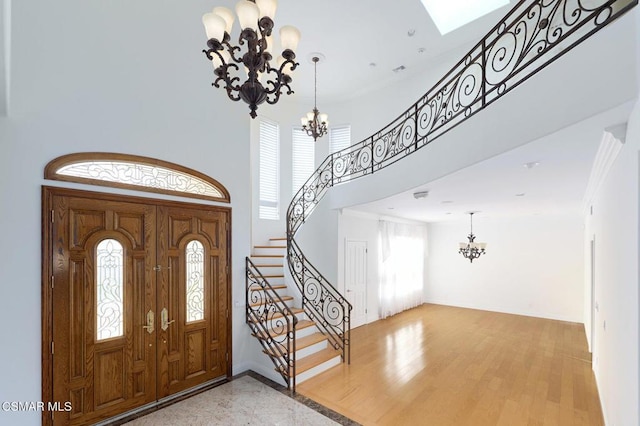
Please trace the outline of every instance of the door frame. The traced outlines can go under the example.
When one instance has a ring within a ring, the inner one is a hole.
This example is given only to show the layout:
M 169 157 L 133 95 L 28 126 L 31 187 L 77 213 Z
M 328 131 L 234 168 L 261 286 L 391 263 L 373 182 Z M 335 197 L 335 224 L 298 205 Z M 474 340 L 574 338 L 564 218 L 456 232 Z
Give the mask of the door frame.
M 41 325 L 42 329 L 41 350 L 41 373 L 42 401 L 46 409 L 50 404 L 61 409 L 65 409 L 65 401 L 53 401 L 53 357 L 55 350 L 53 346 L 53 309 L 52 302 L 53 296 L 52 267 L 50 255 L 53 249 L 53 243 L 51 239 L 53 215 L 53 196 L 59 196 L 98 198 L 104 200 L 129 202 L 152 203 L 163 206 L 202 209 L 204 206 L 213 210 L 228 212 L 228 226 L 226 234 L 227 254 L 226 260 L 227 274 L 227 306 L 231 307 L 233 285 L 232 284 L 232 247 L 231 243 L 232 213 L 231 207 L 222 206 L 206 203 L 185 202 L 154 198 L 84 190 L 42 185 L 41 190 L 42 221 L 41 226 L 42 243 L 41 248 Z M 154 404 L 148 404 L 142 407 L 147 411 L 152 411 L 166 405 L 172 400 L 179 400 L 191 395 L 188 390 L 159 400 Z M 227 333 L 227 345 L 229 356 L 226 374 L 226 380 L 232 378 L 232 317 L 228 314 Z M 42 425 L 53 425 L 53 411 L 42 409 Z M 193 394 L 201 392 L 215 385 L 221 381 L 217 379 L 211 382 L 199 385 L 192 389 Z
M 368 297 L 369 293 L 368 270 L 369 264 L 368 253 L 369 243 L 367 240 L 349 239 L 345 239 L 344 254 L 344 284 L 345 294 L 348 293 L 347 288 L 347 276 L 349 272 L 348 255 L 349 243 L 360 243 L 364 244 L 365 251 L 364 264 L 364 273 L 365 277 L 364 290 L 364 307 L 365 312 L 364 317 L 364 322 L 354 326 L 353 323 L 353 312 L 352 315 L 351 326 L 356 327 L 367 324 L 369 323 L 368 308 Z M 349 300 L 351 304 L 355 306 L 355 300 Z

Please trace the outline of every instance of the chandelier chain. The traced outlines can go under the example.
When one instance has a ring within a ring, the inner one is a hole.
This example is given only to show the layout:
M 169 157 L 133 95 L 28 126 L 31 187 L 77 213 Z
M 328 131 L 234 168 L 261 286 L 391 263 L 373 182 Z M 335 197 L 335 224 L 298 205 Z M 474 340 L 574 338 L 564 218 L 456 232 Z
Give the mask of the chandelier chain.
M 313 56 L 312 60 L 314 64 L 314 106 L 313 110 L 301 119 L 302 125 L 302 129 L 306 132 L 308 136 L 313 137 L 314 141 L 326 134 L 328 129 L 327 114 L 320 114 L 320 113 L 317 107 L 317 64 L 320 60 L 320 56 Z

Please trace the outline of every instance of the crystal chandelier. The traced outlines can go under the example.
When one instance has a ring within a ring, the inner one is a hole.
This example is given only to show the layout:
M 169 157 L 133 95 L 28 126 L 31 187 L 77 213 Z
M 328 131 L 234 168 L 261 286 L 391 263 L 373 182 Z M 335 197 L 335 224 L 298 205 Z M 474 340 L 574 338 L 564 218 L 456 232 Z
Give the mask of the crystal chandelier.
M 313 137 L 314 141 L 326 134 L 328 126 L 328 114 L 320 114 L 317 108 L 317 64 L 320 60 L 320 56 L 313 56 L 312 60 L 314 63 L 314 109 L 301 118 L 302 129 L 306 131 L 307 135 Z
M 295 52 L 300 36 L 299 30 L 292 26 L 283 26 L 280 30 L 281 54 L 276 60 L 276 67 L 272 67 L 275 50 L 272 33 L 277 0 L 240 0 L 235 8 L 240 26 L 239 46 L 230 45 L 230 36 L 234 21 L 233 11 L 225 7 L 215 7 L 212 12 L 204 14 L 202 20 L 206 30 L 208 50 L 203 50 L 209 60 L 212 61 L 216 78 L 212 85 L 219 89 L 222 82 L 229 98 L 234 101 L 242 100 L 248 104 L 251 117 L 255 119 L 258 106 L 264 102 L 271 104 L 277 103 L 284 89 L 287 95 L 294 93 L 289 84 L 292 82 L 291 73 L 299 64 L 295 62 Z M 240 70 L 241 65 L 246 71 L 246 81 L 241 84 Z M 246 53 L 241 53 L 241 46 L 246 44 Z
M 467 237 L 469 241 L 459 243 L 459 253 L 472 262 L 481 255 L 485 253 L 485 249 L 487 244 L 482 242 L 478 243 L 474 241 L 476 237 L 473 233 L 472 222 L 474 212 L 470 212 L 470 218 L 471 226 L 470 233 Z

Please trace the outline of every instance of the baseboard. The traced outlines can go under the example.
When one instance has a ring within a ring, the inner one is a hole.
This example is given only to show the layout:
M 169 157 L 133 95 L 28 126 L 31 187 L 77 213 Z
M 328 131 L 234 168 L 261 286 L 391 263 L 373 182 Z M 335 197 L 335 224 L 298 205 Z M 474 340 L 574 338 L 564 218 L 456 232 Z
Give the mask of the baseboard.
M 600 387 L 598 379 L 598 375 L 596 373 L 594 368 L 594 364 L 592 362 L 592 369 L 594 369 L 594 375 L 596 386 L 596 387 L 598 394 L 598 398 L 600 405 L 603 417 L 604 424 L 605 426 L 609 424 L 608 419 L 608 417 L 606 407 L 602 399 L 602 394 L 600 391 Z
M 583 320 L 572 317 L 538 312 L 524 312 L 502 307 L 490 306 L 485 306 L 453 302 L 427 298 L 424 303 L 434 304 L 447 306 L 464 308 L 494 312 L 531 317 L 555 320 L 582 324 Z

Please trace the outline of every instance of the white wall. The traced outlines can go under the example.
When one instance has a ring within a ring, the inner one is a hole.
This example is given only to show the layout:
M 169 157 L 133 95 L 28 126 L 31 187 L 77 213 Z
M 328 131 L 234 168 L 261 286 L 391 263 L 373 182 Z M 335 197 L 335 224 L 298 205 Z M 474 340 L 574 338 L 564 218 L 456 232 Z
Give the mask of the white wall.
M 10 45 L 11 23 L 10 19 L 11 13 L 11 0 L 0 0 L 0 116 L 6 116 L 9 109 L 9 91 L 8 93 L 10 77 L 9 73 L 10 51 Z
M 635 54 L 636 40 L 631 36 L 635 31 L 634 15 L 630 12 L 602 31 L 617 41 L 614 45 L 595 35 L 578 46 L 493 104 L 451 131 L 400 162 L 379 172 L 333 189 L 330 198 L 331 207 L 339 208 L 357 205 L 405 191 L 539 138 L 634 99 L 638 88 Z M 352 126 L 353 143 L 364 140 L 392 121 L 417 100 L 448 70 L 445 61 L 420 75 L 411 77 L 397 85 L 386 87 L 346 103 L 331 105 L 326 109 L 332 123 L 350 122 Z M 608 81 L 607 85 L 593 84 L 594 81 Z
M 570 125 L 634 99 L 638 86 L 635 55 L 636 41 L 629 34 L 635 32 L 634 14 L 627 14 L 612 25 L 603 30 L 619 42 L 613 46 L 595 35 L 483 111 L 418 152 L 379 172 L 330 189 L 320 207 L 328 210 L 354 206 L 405 191 L 470 165 L 557 131 Z M 412 75 L 398 84 L 383 87 L 377 91 L 342 102 L 323 106 L 323 112 L 329 113 L 331 123 L 351 124 L 353 143 L 363 140 L 394 119 L 427 91 L 450 67 L 459 57 L 445 57 L 437 64 L 418 75 Z M 306 240 L 305 252 L 330 253 L 335 247 L 322 238 Z M 316 163 L 320 163 L 329 154 L 328 139 L 324 138 L 317 143 Z M 318 235 L 331 227 L 333 222 L 324 222 L 315 217 Z M 610 85 L 592 84 L 597 80 L 610 81 Z M 328 274 L 338 270 L 334 264 L 328 267 Z M 309 256 L 312 263 L 327 260 Z
M 347 241 L 359 241 L 367 243 L 367 299 L 367 309 L 366 324 L 380 319 L 379 306 L 380 302 L 379 295 L 379 247 L 378 243 L 379 233 L 379 221 L 383 220 L 400 223 L 405 223 L 424 226 L 425 223 L 389 216 L 381 216 L 350 209 L 343 209 L 338 216 L 337 274 L 337 287 L 344 295 L 345 285 L 345 249 Z M 425 260 L 425 272 L 427 262 Z
M 462 257 L 458 252 L 458 243 L 467 241 L 466 236 L 469 232 L 469 218 L 452 222 L 433 223 L 428 225 L 429 253 L 427 264 L 428 276 L 425 295 L 426 301 L 434 303 L 562 320 L 581 322 L 583 315 L 583 228 L 581 218 L 578 214 L 556 217 L 535 216 L 494 219 L 484 218 L 481 213 L 474 215 L 474 232 L 477 242 L 487 242 L 487 253 L 472 263 Z
M 137 154 L 178 163 L 210 175 L 226 186 L 231 195 L 233 233 L 232 248 L 232 267 L 233 299 L 244 299 L 244 258 L 249 252 L 250 235 L 249 122 L 248 111 L 239 103 L 231 103 L 223 91 L 210 87 L 214 73 L 201 51 L 206 40 L 198 17 L 211 8 L 210 1 L 198 0 L 193 2 L 119 1 L 104 2 L 31 0 L 12 2 L 12 8 L 11 115 L 0 119 L 0 139 L 3 151 L 0 160 L 0 234 L 3 238 L 0 244 L 0 331 L 0 401 L 39 401 L 41 397 L 41 267 L 41 185 L 49 184 L 42 179 L 45 163 L 58 156 L 77 151 L 101 151 Z M 240 306 L 233 309 L 233 352 L 234 374 L 262 362 L 244 323 L 244 311 Z M 0 424 L 40 425 L 40 412 L 7 413 L 0 410 Z
M 593 364 L 606 423 L 610 425 L 635 425 L 640 423 L 639 404 L 639 312 L 638 270 L 639 246 L 640 184 L 640 103 L 637 103 L 628 122 L 626 141 L 593 202 L 593 215 L 587 215 L 585 222 L 585 253 L 591 237 L 595 236 L 595 302 L 598 308 L 595 313 L 595 340 L 592 344 L 593 354 Z M 585 292 L 590 291 L 590 280 L 585 280 Z

